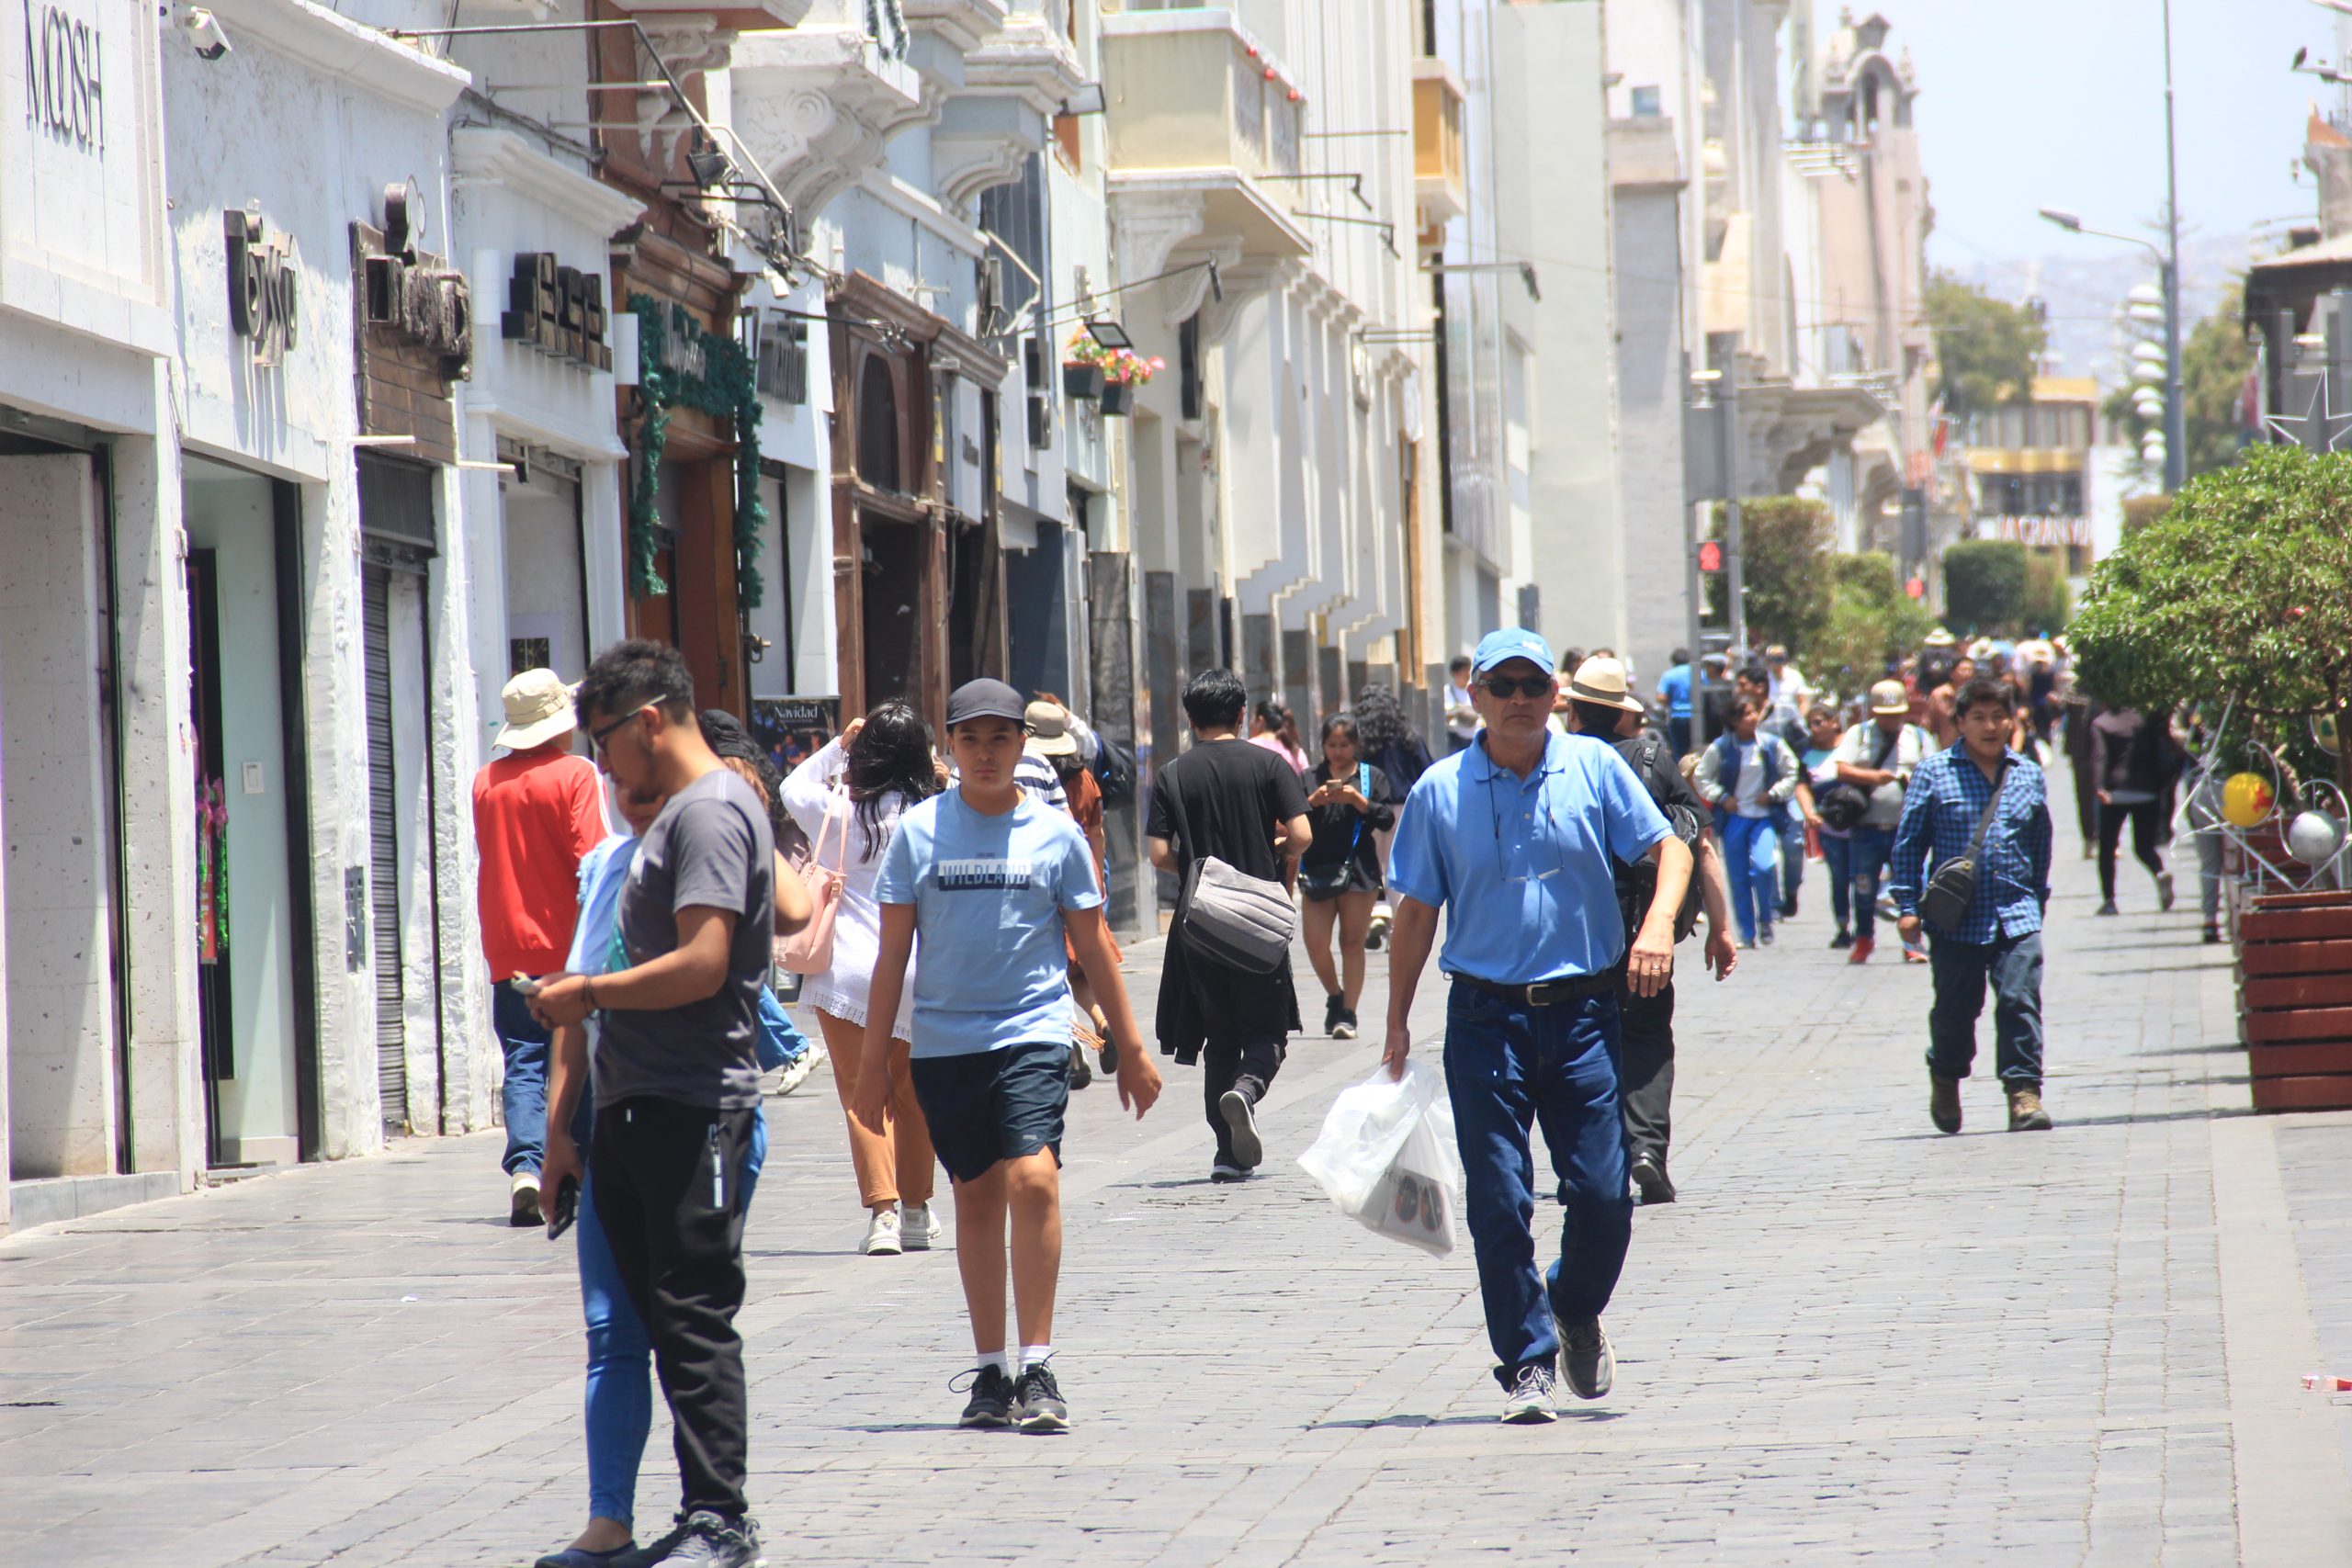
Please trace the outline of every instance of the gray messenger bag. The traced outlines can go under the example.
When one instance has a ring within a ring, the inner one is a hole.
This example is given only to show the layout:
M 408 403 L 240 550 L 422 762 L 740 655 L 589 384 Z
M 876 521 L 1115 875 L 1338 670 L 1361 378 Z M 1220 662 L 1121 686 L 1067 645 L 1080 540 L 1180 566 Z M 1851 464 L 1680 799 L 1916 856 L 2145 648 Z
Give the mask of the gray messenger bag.
M 1989 827 L 1999 807 L 2007 769 L 2006 762 L 1996 773 L 1987 804 L 1981 815 L 1966 855 L 1942 861 L 1928 877 L 1917 904 L 1922 923 L 1945 931 L 1957 931 L 1967 915 L 1977 885 L 1978 870 Z
M 1170 811 L 1188 863 L 1174 930 L 1192 953 L 1212 962 L 1250 974 L 1272 974 L 1285 963 L 1298 916 L 1289 892 L 1282 884 L 1250 875 L 1216 856 L 1198 853 L 1179 793 L 1169 791 Z

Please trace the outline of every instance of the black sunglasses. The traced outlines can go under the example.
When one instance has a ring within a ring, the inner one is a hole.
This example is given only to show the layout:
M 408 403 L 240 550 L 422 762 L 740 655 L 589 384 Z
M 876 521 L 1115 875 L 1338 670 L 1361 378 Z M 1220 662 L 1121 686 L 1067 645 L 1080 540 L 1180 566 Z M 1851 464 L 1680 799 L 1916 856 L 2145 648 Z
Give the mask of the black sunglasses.
M 592 748 L 596 754 L 602 754 L 609 739 L 621 728 L 641 714 L 659 705 L 659 699 L 643 705 L 629 713 L 589 732 Z
M 1498 700 L 1509 700 L 1518 695 L 1532 698 L 1547 694 L 1553 684 L 1553 678 L 1547 674 L 1516 678 L 1490 675 L 1482 682 L 1487 690 Z

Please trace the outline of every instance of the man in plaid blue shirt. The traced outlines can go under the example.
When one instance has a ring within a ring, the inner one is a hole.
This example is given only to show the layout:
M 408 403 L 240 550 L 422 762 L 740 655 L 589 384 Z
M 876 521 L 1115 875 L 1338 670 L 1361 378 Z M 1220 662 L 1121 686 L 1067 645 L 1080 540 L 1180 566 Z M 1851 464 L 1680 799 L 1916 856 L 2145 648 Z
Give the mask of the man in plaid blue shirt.
M 1978 677 L 1963 686 L 1955 704 L 1961 742 L 1927 761 L 1914 773 L 1893 848 L 1891 888 L 1905 942 L 1916 942 L 1923 925 L 1917 907 L 1930 864 L 1967 856 L 1995 789 L 2001 793 L 1979 852 L 1973 896 L 1955 929 L 1931 929 L 1934 990 L 1927 1059 L 1931 1083 L 1931 1121 L 1944 1134 L 1961 1129 L 1960 1080 L 1969 1076 L 1976 1050 L 1975 1032 L 1989 982 L 1994 992 L 1997 1072 L 2008 1099 L 2010 1131 L 2048 1130 L 2052 1122 L 2041 1100 L 2043 1041 L 2041 1013 L 2041 927 L 2049 889 L 2052 831 L 2043 772 L 2007 745 L 2013 727 L 2013 688 L 2002 682 Z

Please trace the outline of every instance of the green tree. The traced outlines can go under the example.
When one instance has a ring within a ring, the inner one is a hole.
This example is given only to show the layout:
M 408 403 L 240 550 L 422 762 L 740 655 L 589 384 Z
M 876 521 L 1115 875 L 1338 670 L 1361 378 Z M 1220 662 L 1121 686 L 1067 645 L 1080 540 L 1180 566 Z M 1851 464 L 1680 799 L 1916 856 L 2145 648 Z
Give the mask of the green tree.
M 1946 612 L 1952 628 L 1985 634 L 2014 628 L 2024 615 L 2028 583 L 2027 547 L 2016 541 L 1980 539 L 1960 541 L 1947 547 L 1943 554 Z
M 2026 558 L 2026 581 L 2017 629 L 2021 634 L 2046 636 L 2064 628 L 2072 614 L 2072 597 L 2062 557 L 2052 550 L 2034 550 Z
M 2243 446 L 2244 430 L 2240 413 L 2245 378 L 2254 367 L 2254 351 L 2241 321 L 2242 287 L 2233 283 L 2214 313 L 2193 326 L 2182 348 L 2186 475 L 2191 478 L 2234 462 Z M 2133 387 L 2126 386 L 2109 395 L 2104 412 L 2127 434 L 2134 452 L 2149 430 L 2163 431 L 2163 415 L 2144 419 L 2133 410 Z M 2162 344 L 2161 325 L 2132 322 L 2134 339 Z M 2162 466 L 2139 463 L 2144 482 L 2161 482 Z
M 2200 702 L 2213 716 L 2233 705 L 2241 721 L 2274 726 L 2321 715 L 2334 719 L 2338 735 L 2352 735 L 2352 454 L 2322 456 L 2291 446 L 2256 446 L 2237 463 L 2190 479 L 2161 518 L 2125 537 L 2118 550 L 2098 564 L 2080 612 L 2068 628 L 2085 690 L 2109 704 L 2161 712 L 2184 700 Z M 2352 790 L 2352 746 L 2334 761 L 2339 784 Z
M 1931 272 L 1923 303 L 1935 346 L 1939 389 L 1948 409 L 1956 418 L 2025 397 L 2048 338 L 2041 315 L 2031 308 L 2006 302 L 1941 269 Z
M 1823 570 L 1833 531 L 1829 513 L 1821 502 L 1792 496 L 1749 498 L 1741 502 L 1744 580 L 1750 639 L 1758 648 L 1775 642 L 1788 645 L 1800 660 L 1828 619 L 1831 606 L 1830 582 Z M 1710 617 L 1721 618 L 1728 572 L 1708 581 L 1706 604 Z M 1723 538 L 1726 520 L 1720 503 L 1714 509 L 1712 536 Z
M 1902 592 L 1894 558 L 1883 551 L 1826 557 L 1825 579 L 1830 584 L 1831 604 L 1826 622 L 1807 650 L 1804 667 L 1822 690 L 1852 696 L 1865 692 L 1871 683 L 1884 677 L 1891 662 L 1917 651 L 1935 622 L 1924 606 Z

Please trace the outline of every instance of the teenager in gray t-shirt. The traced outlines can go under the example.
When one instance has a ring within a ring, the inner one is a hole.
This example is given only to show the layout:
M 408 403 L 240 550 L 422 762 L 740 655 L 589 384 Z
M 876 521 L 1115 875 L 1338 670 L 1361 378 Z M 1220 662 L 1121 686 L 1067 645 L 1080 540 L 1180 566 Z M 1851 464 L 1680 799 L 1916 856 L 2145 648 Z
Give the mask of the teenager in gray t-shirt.
M 597 1107 L 648 1094 L 686 1104 L 734 1110 L 759 1104 L 755 1046 L 759 994 L 770 965 L 774 874 L 773 840 L 766 813 L 745 781 L 721 767 L 705 774 L 674 795 L 642 840 L 619 906 L 619 931 L 632 965 L 676 950 L 678 910 L 700 906 L 735 913 L 726 980 L 713 996 L 675 1007 L 647 1010 L 612 1010 L 606 1014 L 594 1065 Z

